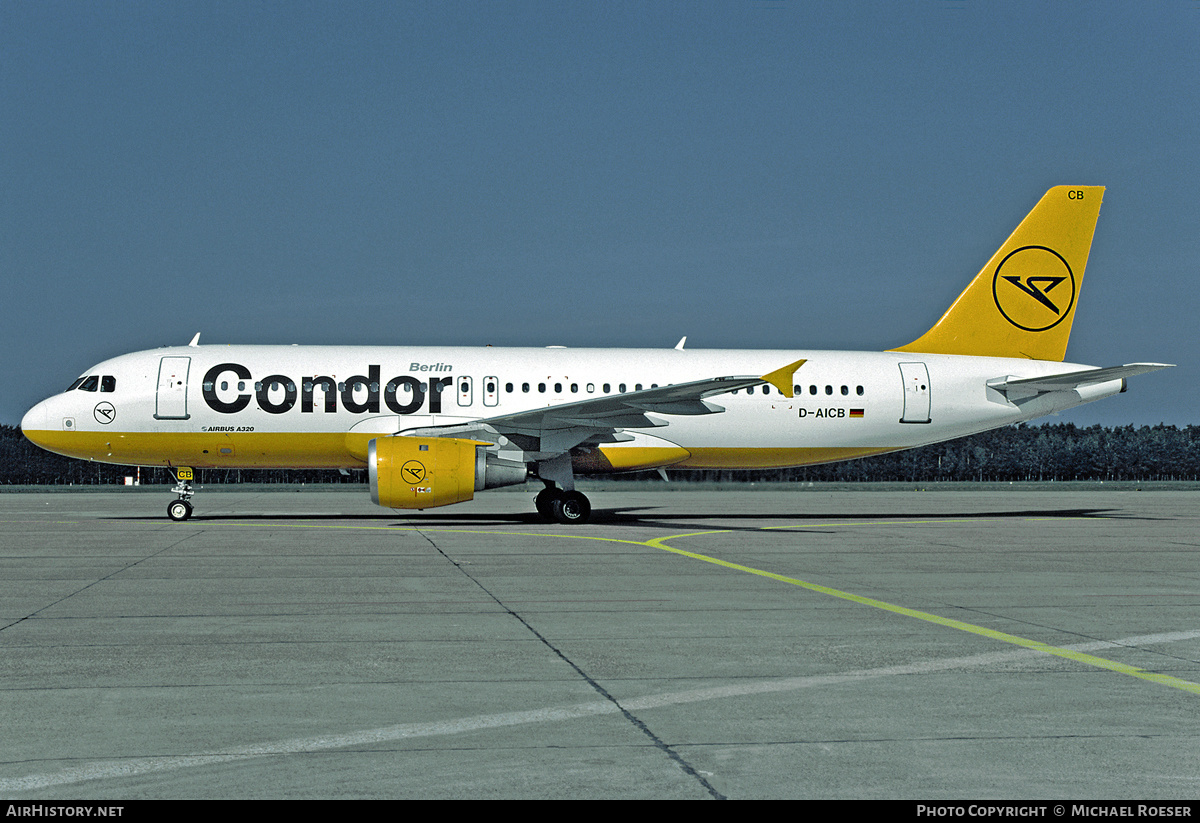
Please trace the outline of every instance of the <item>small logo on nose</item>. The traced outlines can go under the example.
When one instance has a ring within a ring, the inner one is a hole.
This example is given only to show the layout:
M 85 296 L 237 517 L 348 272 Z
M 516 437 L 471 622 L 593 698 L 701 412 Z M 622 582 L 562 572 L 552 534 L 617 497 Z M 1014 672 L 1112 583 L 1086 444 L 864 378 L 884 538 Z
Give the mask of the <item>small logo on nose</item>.
M 114 406 L 109 402 L 105 401 L 96 405 L 94 409 L 94 416 L 97 421 L 102 424 L 109 424 L 115 419 L 116 411 Z

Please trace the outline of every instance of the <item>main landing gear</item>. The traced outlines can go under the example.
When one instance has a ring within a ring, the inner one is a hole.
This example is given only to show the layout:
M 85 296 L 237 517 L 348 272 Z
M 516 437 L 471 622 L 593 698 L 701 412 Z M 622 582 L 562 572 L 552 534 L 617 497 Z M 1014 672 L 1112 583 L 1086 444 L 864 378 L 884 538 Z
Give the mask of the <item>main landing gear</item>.
M 565 524 L 581 524 L 587 522 L 591 513 L 591 506 L 587 497 L 574 489 L 574 477 L 570 454 L 565 452 L 553 458 L 537 463 L 536 475 L 546 486 L 535 498 L 536 509 L 544 519 Z
M 191 482 L 193 478 L 192 469 L 187 467 L 178 467 L 175 473 L 177 485 L 171 490 L 178 494 L 178 498 L 170 503 L 167 508 L 167 516 L 174 521 L 184 521 L 192 517 L 193 509 L 190 499 L 194 494 Z
M 555 521 L 565 524 L 581 524 L 587 522 L 591 513 L 590 501 L 583 493 L 574 490 L 563 491 L 549 484 L 535 498 L 535 506 L 540 515 L 547 521 Z

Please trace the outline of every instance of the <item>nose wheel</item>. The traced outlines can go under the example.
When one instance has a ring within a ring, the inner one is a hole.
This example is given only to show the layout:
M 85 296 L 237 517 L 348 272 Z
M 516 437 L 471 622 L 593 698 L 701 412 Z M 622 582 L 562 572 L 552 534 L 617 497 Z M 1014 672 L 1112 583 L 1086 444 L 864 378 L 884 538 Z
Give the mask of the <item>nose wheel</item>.
M 170 519 L 176 521 L 183 521 L 189 519 L 193 512 L 193 507 L 187 500 L 181 499 L 170 502 L 167 508 L 167 514 Z
M 180 467 L 175 470 L 176 486 L 171 490 L 178 495 L 178 499 L 171 502 L 167 508 L 167 516 L 174 521 L 184 521 L 190 518 L 193 512 L 193 507 L 190 500 L 194 493 L 191 482 L 193 478 L 192 468 Z

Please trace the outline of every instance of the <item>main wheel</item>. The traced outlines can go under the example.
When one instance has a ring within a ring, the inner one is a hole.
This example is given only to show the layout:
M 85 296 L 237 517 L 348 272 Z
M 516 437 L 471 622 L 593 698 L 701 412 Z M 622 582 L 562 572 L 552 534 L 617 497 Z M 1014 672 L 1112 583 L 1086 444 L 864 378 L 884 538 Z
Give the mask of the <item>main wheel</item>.
M 554 500 L 553 509 L 554 519 L 561 523 L 568 524 L 583 524 L 590 518 L 591 508 L 588 498 L 578 491 L 569 491 L 563 493 Z
M 167 514 L 169 518 L 175 521 L 184 521 L 190 518 L 194 509 L 189 502 L 180 498 L 170 503 L 167 508 Z
M 547 521 L 555 520 L 554 503 L 562 493 L 553 487 L 544 489 L 535 496 L 535 507 L 539 514 Z

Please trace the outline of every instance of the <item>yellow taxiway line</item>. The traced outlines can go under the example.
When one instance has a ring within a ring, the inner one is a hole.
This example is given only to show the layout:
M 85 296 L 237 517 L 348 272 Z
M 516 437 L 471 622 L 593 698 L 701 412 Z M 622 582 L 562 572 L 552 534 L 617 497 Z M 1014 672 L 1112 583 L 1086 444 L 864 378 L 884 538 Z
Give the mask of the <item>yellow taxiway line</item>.
M 282 528 L 356 529 L 436 532 L 585 540 L 643 546 L 701 562 L 795 586 L 817 593 L 983 637 L 1196 694 L 1200 694 L 1200 684 L 1172 676 L 1153 672 L 1093 655 L 1056 646 L 1038 641 L 841 590 L 668 545 L 668 543 L 689 538 L 732 533 L 733 530 L 723 529 L 675 534 L 642 541 L 593 535 L 534 532 L 517 532 L 408 526 L 375 526 L 308 524 L 215 523 L 211 525 Z M 760 531 L 771 531 L 848 526 L 906 525 L 954 522 L 986 522 L 982 520 L 960 518 L 955 520 L 937 519 L 905 521 L 882 521 L 877 523 L 843 522 L 765 527 Z

